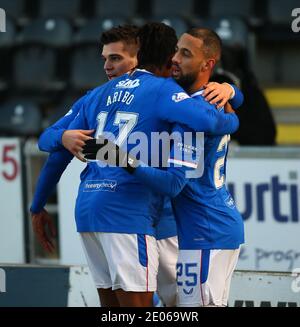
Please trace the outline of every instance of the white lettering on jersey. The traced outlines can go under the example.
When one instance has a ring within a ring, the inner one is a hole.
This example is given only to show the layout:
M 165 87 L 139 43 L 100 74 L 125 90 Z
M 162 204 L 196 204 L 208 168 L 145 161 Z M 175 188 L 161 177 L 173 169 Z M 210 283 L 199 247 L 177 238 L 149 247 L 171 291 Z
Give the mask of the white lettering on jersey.
M 119 102 L 125 103 L 126 105 L 130 105 L 134 98 L 134 95 L 127 91 L 126 92 L 122 91 L 116 91 L 112 96 L 108 96 L 107 101 L 107 102 L 106 106 L 110 106 L 112 104 Z
M 225 175 L 221 175 L 220 169 L 223 167 L 224 167 L 226 154 L 227 149 L 229 141 L 230 141 L 230 135 L 224 135 L 221 140 L 217 149 L 217 153 L 223 151 L 225 151 L 224 155 L 217 160 L 215 164 L 214 171 L 214 182 L 216 189 L 218 189 L 222 188 L 225 183 Z
M 191 97 L 186 93 L 182 92 L 178 93 L 176 93 L 172 96 L 172 100 L 177 103 L 178 102 L 182 101 Z
M 102 191 L 115 192 L 116 190 L 117 185 L 117 181 L 109 180 L 98 180 L 94 181 L 90 180 L 91 181 L 86 181 L 84 187 L 83 192 L 89 192 Z
M 177 146 L 182 152 L 186 152 L 187 153 L 192 154 L 197 152 L 197 148 L 193 146 L 190 144 L 184 144 L 180 142 L 179 143 L 178 141 Z
M 127 79 L 125 80 L 123 80 L 119 82 L 116 86 L 116 88 L 135 88 L 139 86 L 140 86 L 140 80 L 138 79 L 133 80 Z

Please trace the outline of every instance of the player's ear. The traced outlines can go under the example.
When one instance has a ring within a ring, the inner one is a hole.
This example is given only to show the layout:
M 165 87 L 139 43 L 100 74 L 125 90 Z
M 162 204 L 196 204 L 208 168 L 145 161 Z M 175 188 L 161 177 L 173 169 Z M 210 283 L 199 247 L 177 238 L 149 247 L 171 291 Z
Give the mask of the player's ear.
M 200 69 L 204 72 L 208 71 L 210 68 L 209 62 L 207 61 L 206 60 L 203 64 L 202 69 Z
M 216 64 L 216 60 L 212 58 L 213 59 L 209 59 L 207 62 L 207 69 L 213 70 L 213 69 Z

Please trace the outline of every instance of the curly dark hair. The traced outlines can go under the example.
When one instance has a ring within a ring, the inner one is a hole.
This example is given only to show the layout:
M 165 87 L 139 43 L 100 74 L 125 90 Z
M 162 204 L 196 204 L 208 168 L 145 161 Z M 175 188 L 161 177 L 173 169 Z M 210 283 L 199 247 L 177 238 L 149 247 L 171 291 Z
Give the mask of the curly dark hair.
M 102 33 L 100 41 L 102 46 L 111 43 L 120 41 L 124 41 L 129 44 L 133 44 L 137 43 L 137 39 L 138 27 L 134 25 L 130 25 L 126 24 L 124 25 L 120 25 L 116 27 L 114 27 Z
M 138 39 L 140 44 L 140 48 L 137 55 L 139 68 L 156 67 L 161 69 L 165 65 L 167 66 L 171 64 L 171 57 L 175 54 L 177 42 L 178 41 L 175 30 L 171 27 L 163 23 L 147 23 L 139 29 L 138 34 Z

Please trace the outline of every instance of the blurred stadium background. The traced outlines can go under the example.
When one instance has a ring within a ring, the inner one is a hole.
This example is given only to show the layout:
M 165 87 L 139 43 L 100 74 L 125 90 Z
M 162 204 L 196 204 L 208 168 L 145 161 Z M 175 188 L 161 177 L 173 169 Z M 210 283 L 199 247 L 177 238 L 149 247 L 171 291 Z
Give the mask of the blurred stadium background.
M 0 267 L 10 264 L 83 264 L 84 260 L 77 240 L 72 216 L 80 164 L 75 163 L 64 176 L 56 193 L 51 197 L 47 209 L 54 216 L 59 232 L 56 242 L 57 250 L 53 255 L 46 254 L 35 241 L 31 230 L 29 209 L 38 175 L 47 155 L 37 151 L 36 140 L 41 132 L 69 110 L 71 104 L 87 90 L 106 82 L 101 55 L 99 39 L 102 32 L 116 25 L 127 23 L 141 25 L 148 21 L 162 21 L 172 26 L 179 36 L 191 26 L 206 26 L 214 29 L 223 40 L 224 54 L 216 76 L 225 77 L 239 85 L 247 98 L 239 113 L 241 129 L 233 138 L 235 142 L 229 158 L 228 184 L 234 194 L 245 221 L 247 244 L 241 256 L 239 269 L 251 271 L 267 271 L 284 272 L 290 277 L 293 270 L 296 277 L 300 270 L 299 218 L 300 174 L 300 71 L 299 67 L 300 51 L 300 20 L 295 16 L 300 15 L 300 10 L 292 17 L 293 8 L 300 8 L 299 0 L 141 0 L 0 0 L 0 8 L 4 9 L 6 31 L 0 33 Z M 300 304 L 299 286 L 293 290 L 288 286 L 290 294 L 282 295 L 283 301 Z M 277 304 L 274 290 L 265 300 Z M 270 284 L 275 285 L 281 277 L 273 274 L 261 278 L 278 278 Z M 14 303 L 4 299 L 0 286 L 0 303 Z M 262 299 L 254 294 L 248 300 L 259 301 Z M 247 300 L 244 295 L 236 295 L 235 300 Z M 241 275 L 237 275 L 236 283 L 240 282 Z M 252 278 L 245 274 L 245 279 Z

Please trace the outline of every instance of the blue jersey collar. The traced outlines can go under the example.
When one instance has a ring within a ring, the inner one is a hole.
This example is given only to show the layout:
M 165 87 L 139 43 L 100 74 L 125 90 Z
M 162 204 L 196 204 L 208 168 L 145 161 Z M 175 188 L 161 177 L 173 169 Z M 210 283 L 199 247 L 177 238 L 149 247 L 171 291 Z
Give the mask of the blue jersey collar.
M 147 73 L 152 75 L 154 74 L 149 71 L 144 69 L 137 69 L 139 68 L 136 69 L 131 73 L 128 74 L 131 76 L 138 72 L 143 73 Z
M 199 96 L 203 94 L 204 90 L 202 87 L 201 89 L 194 93 L 190 95 L 190 97 L 194 97 Z

